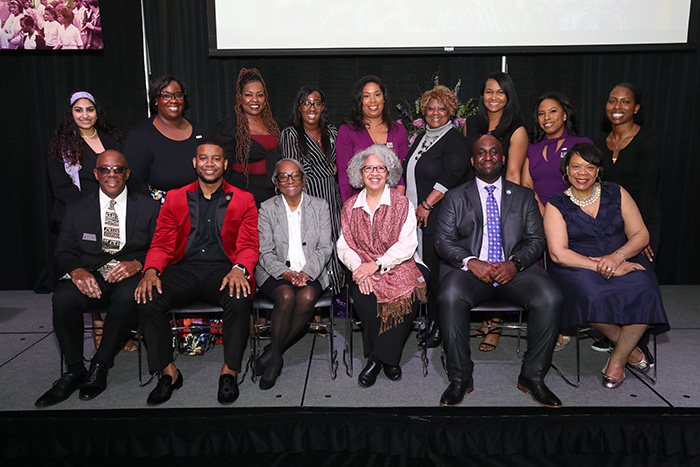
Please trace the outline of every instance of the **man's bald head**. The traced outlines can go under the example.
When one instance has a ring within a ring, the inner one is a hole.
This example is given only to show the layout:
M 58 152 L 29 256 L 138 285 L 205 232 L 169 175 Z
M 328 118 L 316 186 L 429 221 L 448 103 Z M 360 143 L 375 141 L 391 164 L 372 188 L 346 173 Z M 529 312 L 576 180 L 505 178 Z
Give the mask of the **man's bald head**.
M 127 162 L 123 154 L 115 150 L 107 150 L 98 156 L 96 167 L 94 170 L 94 174 L 100 186 L 101 191 L 106 195 L 113 199 L 120 195 L 126 187 L 126 182 L 129 178 L 130 172 L 127 165 Z

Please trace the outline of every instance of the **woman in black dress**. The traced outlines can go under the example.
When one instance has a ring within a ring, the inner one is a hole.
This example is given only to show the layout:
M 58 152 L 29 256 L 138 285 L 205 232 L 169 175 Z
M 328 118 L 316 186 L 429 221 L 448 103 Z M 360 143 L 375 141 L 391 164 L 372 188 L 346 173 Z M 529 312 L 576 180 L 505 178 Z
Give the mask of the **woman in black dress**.
M 192 165 L 192 160 L 200 141 L 210 136 L 210 132 L 208 128 L 189 121 L 184 116 L 184 112 L 187 107 L 187 88 L 183 82 L 172 76 L 164 76 L 155 80 L 149 88 L 150 109 L 153 116 L 137 125 L 129 132 L 124 150 L 133 178 L 138 181 L 137 189 L 144 194 L 149 194 L 161 203 L 165 201 L 165 193 L 169 190 L 181 187 L 195 181 L 197 177 Z

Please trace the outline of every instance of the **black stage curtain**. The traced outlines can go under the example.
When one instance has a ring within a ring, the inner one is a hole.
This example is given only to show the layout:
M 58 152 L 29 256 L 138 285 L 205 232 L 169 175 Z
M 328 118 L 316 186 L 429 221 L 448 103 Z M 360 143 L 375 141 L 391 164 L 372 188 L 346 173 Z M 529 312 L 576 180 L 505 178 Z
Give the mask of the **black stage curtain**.
M 139 1 L 102 2 L 106 49 L 99 55 L 34 56 L 3 53 L 0 74 L 6 84 L 3 118 L 5 186 L 14 193 L 21 193 L 3 208 L 11 222 L 3 231 L 0 289 L 31 289 L 48 255 L 48 218 L 51 196 L 47 181 L 45 164 L 49 139 L 68 93 L 79 86 L 91 89 L 103 103 L 115 123 L 125 131 L 146 116 L 142 47 L 140 41 Z M 700 98 L 700 51 L 683 52 L 572 54 L 561 53 L 510 55 L 507 61 L 519 93 L 519 103 L 529 124 L 533 100 L 544 91 L 559 90 L 568 94 L 579 111 L 582 134 L 594 138 L 602 132 L 600 125 L 604 103 L 612 84 L 627 80 L 641 86 L 645 93 L 646 123 L 661 139 L 663 164 L 662 185 L 663 229 L 656 271 L 662 284 L 700 284 L 700 255 L 693 242 L 693 233 L 699 230 L 697 185 L 700 169 L 696 152 L 700 122 L 695 111 Z M 461 99 L 477 95 L 484 75 L 500 68 L 501 57 L 492 55 L 467 56 L 463 55 L 252 57 L 233 58 L 209 57 L 206 3 L 183 0 L 143 0 L 151 76 L 172 74 L 183 80 L 190 89 L 188 119 L 211 126 L 233 113 L 236 78 L 240 67 L 257 67 L 267 82 L 274 115 L 288 121 L 296 92 L 302 85 L 315 84 L 325 91 L 328 119 L 339 125 L 348 112 L 350 91 L 356 79 L 366 74 L 380 75 L 387 85 L 393 106 L 404 99 L 411 103 L 423 92 L 431 87 L 433 73 L 440 71 L 440 83 L 453 87 L 459 78 L 462 82 Z
M 336 453 L 345 453 L 347 462 L 379 456 L 385 459 L 424 459 L 426 465 L 442 465 L 429 460 L 481 461 L 478 465 L 561 465 L 566 458 L 575 465 L 599 465 L 575 461 L 598 456 L 603 465 L 664 465 L 669 460 L 684 461 L 673 465 L 694 465 L 700 457 L 700 419 L 695 409 L 613 408 L 565 408 L 555 412 L 536 408 L 394 408 L 363 410 L 285 407 L 277 409 L 190 409 L 50 411 L 5 412 L 0 417 L 0 460 L 8 460 L 89 459 L 184 459 L 240 457 L 250 460 L 259 455 L 259 465 L 289 465 L 264 461 L 304 455 L 309 466 L 314 456 L 326 455 L 340 462 L 331 464 L 321 460 L 317 465 L 401 465 L 396 463 L 344 462 Z M 627 459 L 621 464 L 611 464 L 613 460 Z

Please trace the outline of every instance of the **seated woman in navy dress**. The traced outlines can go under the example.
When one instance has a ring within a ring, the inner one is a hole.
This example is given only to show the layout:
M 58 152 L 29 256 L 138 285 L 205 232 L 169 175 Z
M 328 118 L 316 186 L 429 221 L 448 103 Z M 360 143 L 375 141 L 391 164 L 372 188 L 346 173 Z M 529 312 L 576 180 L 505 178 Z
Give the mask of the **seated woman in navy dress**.
M 649 242 L 649 235 L 635 202 L 625 189 L 611 182 L 598 182 L 604 160 L 600 151 L 591 143 L 577 143 L 566 155 L 562 165 L 572 187 L 551 197 L 545 210 L 544 223 L 548 246 L 553 262 L 549 268 L 550 275 L 561 287 L 565 297 L 561 324 L 562 328 L 588 323 L 605 334 L 615 345 L 608 361 L 602 371 L 602 384 L 608 388 L 618 388 L 625 378 L 624 370 L 627 364 L 646 374 L 652 366 L 636 345 L 649 324 L 653 324 L 657 333 L 669 329 L 656 277 L 649 269 L 647 260 L 640 252 Z

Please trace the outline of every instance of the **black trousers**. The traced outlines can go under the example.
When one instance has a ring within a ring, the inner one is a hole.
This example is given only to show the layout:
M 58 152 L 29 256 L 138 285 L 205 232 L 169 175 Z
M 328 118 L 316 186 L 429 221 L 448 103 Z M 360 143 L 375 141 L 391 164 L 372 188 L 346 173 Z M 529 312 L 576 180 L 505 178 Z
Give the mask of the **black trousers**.
M 138 306 L 140 325 L 146 338 L 149 370 L 151 373 L 162 370 L 173 361 L 171 325 L 168 310 L 201 299 L 220 305 L 223 309 L 224 360 L 230 369 L 240 371 L 241 363 L 248 335 L 251 306 L 251 296 L 238 298 L 230 296 L 228 286 L 219 291 L 223 279 L 231 270 L 231 264 L 219 262 L 180 262 L 166 268 L 160 276 L 163 294 L 158 294 L 157 290 L 153 289 L 153 300 Z
M 54 329 L 67 365 L 69 369 L 83 365 L 83 341 L 84 325 L 83 314 L 90 311 L 100 304 L 108 304 L 108 310 L 104 322 L 102 341 L 93 359 L 112 367 L 115 356 L 121 348 L 123 341 L 128 338 L 130 331 L 136 328 L 138 324 L 138 314 L 134 294 L 135 289 L 140 279 L 138 274 L 113 284 L 107 283 L 98 272 L 95 277 L 102 292 L 101 299 L 94 299 L 82 294 L 71 280 L 63 280 L 58 283 L 52 299 Z
M 558 333 L 563 296 L 558 286 L 539 265 L 534 265 L 516 274 L 508 284 L 495 287 L 480 281 L 470 272 L 459 269 L 451 269 L 442 277 L 440 289 L 440 319 L 449 380 L 453 382 L 468 382 L 473 375 L 473 363 L 470 357 L 470 311 L 472 307 L 491 299 L 500 299 L 521 307 L 528 312 L 527 350 L 524 356 L 521 372 L 523 377 L 536 381 L 542 381 L 551 363 L 553 349 Z
M 349 273 L 347 281 L 354 304 L 353 308 L 362 322 L 363 328 L 363 348 L 365 357 L 373 356 L 384 364 L 395 366 L 399 365 L 405 342 L 412 329 L 415 316 L 420 306 L 418 301 L 414 302 L 412 311 L 405 316 L 402 323 L 379 335 L 381 319 L 377 314 L 377 301 L 374 293 L 363 295 Z M 419 270 L 427 278 L 428 269 L 418 264 Z

